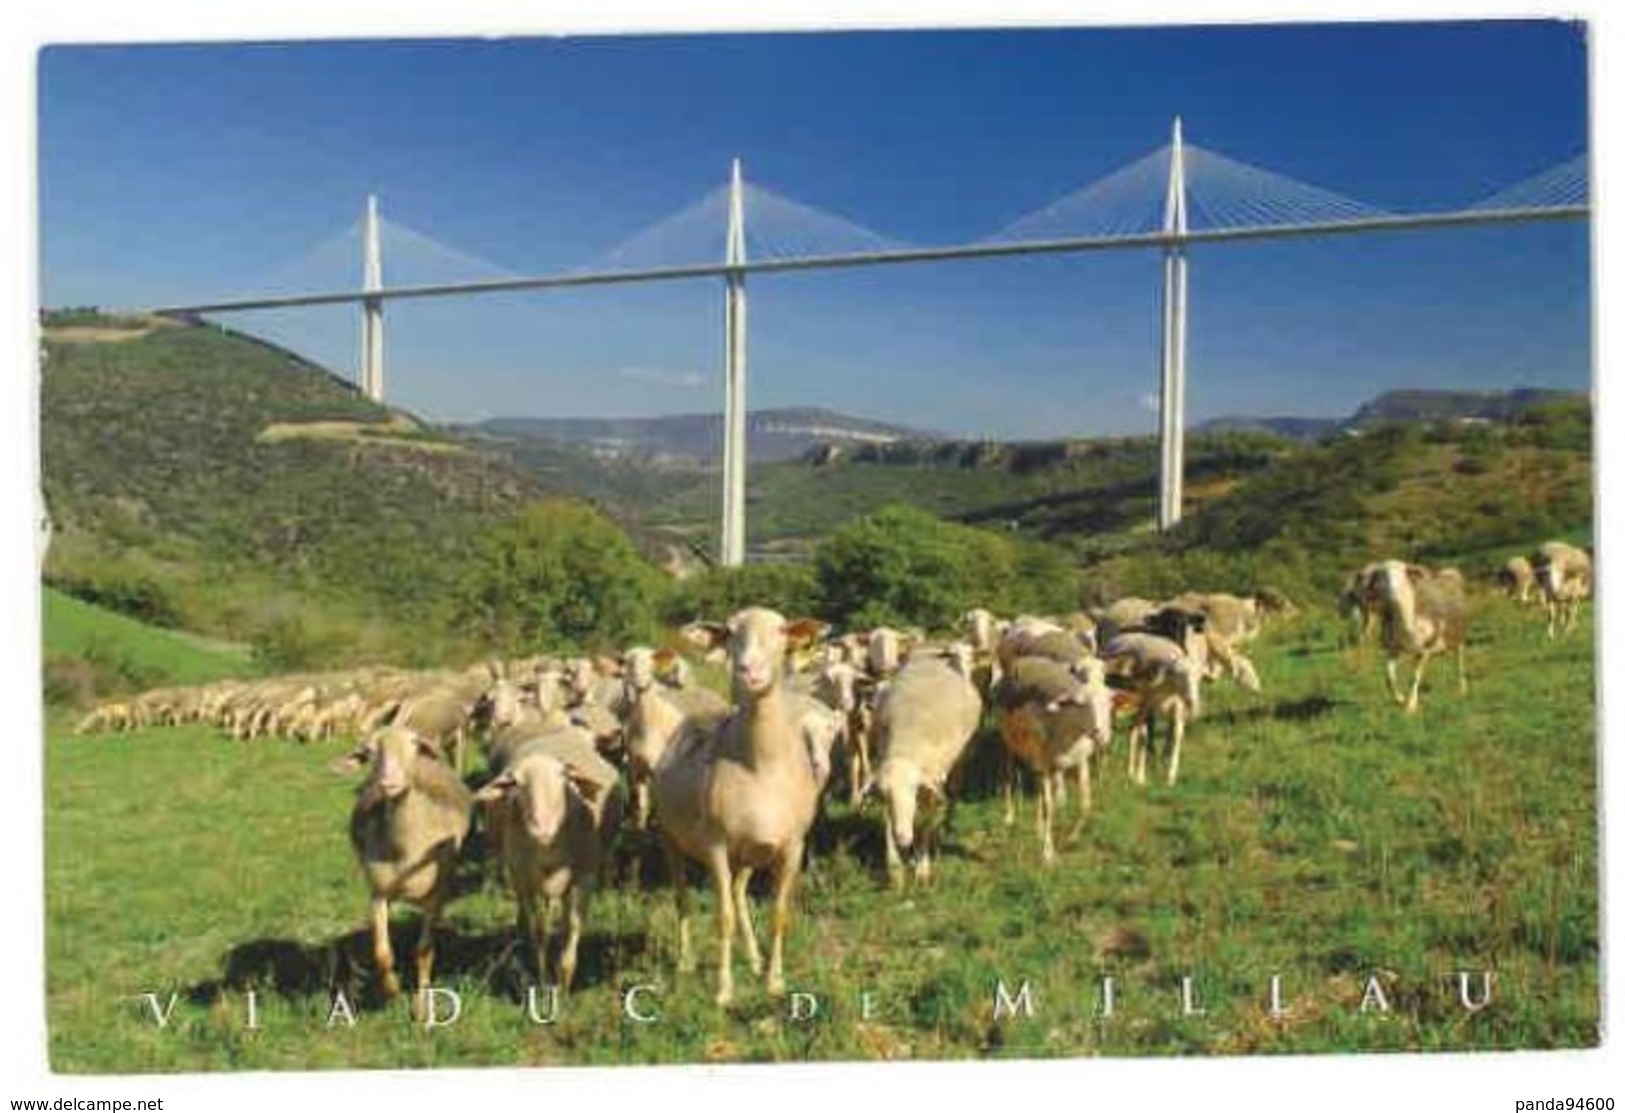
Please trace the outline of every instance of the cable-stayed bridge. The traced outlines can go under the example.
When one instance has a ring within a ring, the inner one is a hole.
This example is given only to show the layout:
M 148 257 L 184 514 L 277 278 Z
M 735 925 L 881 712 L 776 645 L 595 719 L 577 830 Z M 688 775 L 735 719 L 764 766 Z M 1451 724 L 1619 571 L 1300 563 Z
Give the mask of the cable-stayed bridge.
M 649 226 L 592 262 L 568 270 L 529 275 L 510 272 L 380 217 L 375 196 L 368 198 L 362 221 L 314 247 L 307 257 L 339 251 L 362 257 L 360 288 L 312 289 L 153 308 L 159 314 L 202 314 L 357 303 L 362 311 L 360 386 L 370 398 L 383 400 L 383 306 L 388 301 L 721 277 L 725 288 L 724 461 L 720 556 L 725 566 L 743 563 L 745 551 L 747 276 L 807 271 L 1129 249 L 1158 250 L 1163 256 L 1158 526 L 1165 529 L 1179 521 L 1183 498 L 1188 250 L 1196 245 L 1587 218 L 1590 213 L 1588 159 L 1584 153 L 1463 207 L 1427 212 L 1394 212 L 1186 143 L 1176 119 L 1170 143 L 974 242 L 945 245 L 908 244 L 745 181 L 738 159 L 727 182 L 681 210 Z M 386 238 L 392 249 L 432 260 L 443 280 L 385 285 L 383 261 Z

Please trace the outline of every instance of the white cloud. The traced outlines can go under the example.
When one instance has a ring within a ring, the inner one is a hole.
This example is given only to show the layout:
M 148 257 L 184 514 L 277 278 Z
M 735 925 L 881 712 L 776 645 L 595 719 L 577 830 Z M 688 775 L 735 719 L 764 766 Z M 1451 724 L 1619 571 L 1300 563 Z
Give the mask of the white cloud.
M 697 371 L 655 367 L 644 367 L 630 366 L 616 369 L 615 375 L 620 378 L 649 385 L 687 389 L 696 389 L 704 385 L 706 380 L 705 375 Z

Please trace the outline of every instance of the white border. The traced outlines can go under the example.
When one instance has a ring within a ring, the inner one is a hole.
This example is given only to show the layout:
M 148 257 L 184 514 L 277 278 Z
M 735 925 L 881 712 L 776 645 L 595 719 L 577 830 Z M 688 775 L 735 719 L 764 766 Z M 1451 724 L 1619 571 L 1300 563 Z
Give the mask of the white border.
M 0 441 L 0 577 L 1 683 L 7 755 L 2 785 L 5 907 L 0 914 L 5 975 L 0 997 L 0 1103 L 16 1097 L 166 1097 L 165 1108 L 278 1109 L 315 1099 L 323 1108 L 362 1099 L 408 1110 L 453 1102 L 544 1102 L 553 1107 L 645 1102 L 659 1109 L 694 1100 L 771 1109 L 820 1105 L 848 1094 L 880 1109 L 899 1101 L 989 1107 L 1201 1104 L 1218 1110 L 1428 1108 L 1511 1110 L 1516 1096 L 1612 1097 L 1625 1109 L 1625 1058 L 1618 1053 L 1620 917 L 1604 915 L 1607 993 L 1603 1052 L 1035 1062 L 526 1071 L 342 1072 L 117 1078 L 55 1077 L 45 1071 L 39 691 L 35 535 L 37 475 L 34 312 L 37 296 L 35 51 L 49 42 L 418 37 L 623 31 L 857 28 L 1570 16 L 1592 21 L 1594 216 L 1596 281 L 1594 362 L 1599 390 L 1598 477 L 1603 492 L 1619 491 L 1618 457 L 1609 445 L 1608 325 L 1616 287 L 1604 281 L 1619 244 L 1609 217 L 1617 148 L 1598 120 L 1618 122 L 1622 20 L 1595 0 L 1563 8 L 1487 0 L 1418 4 L 1392 0 L 1352 4 L 1163 0 L 1155 6 L 999 0 L 927 4 L 889 0 L 778 0 L 767 17 L 762 1 L 687 0 L 681 6 L 651 2 L 534 4 L 489 0 L 416 8 L 396 0 L 306 0 L 229 4 L 197 0 L 27 0 L 1 24 L 0 132 L 5 138 L 0 273 L 5 435 Z M 1620 594 L 1604 590 L 1605 667 L 1619 660 Z M 1606 893 L 1619 892 L 1618 822 L 1605 832 Z M 1599 551 L 1616 551 L 1612 495 L 1605 495 L 1598 519 Z M 1614 715 L 1604 721 L 1614 747 L 1622 743 Z M 1618 792 L 1609 792 L 1603 814 L 1614 815 Z

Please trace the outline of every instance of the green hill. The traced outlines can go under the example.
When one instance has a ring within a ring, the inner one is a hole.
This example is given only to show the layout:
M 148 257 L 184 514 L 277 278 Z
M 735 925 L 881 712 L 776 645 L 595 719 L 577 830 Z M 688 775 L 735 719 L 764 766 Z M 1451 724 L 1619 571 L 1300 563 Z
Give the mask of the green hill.
M 214 641 L 177 631 L 160 628 L 74 598 L 47 586 L 42 589 L 41 605 L 46 697 L 49 703 L 82 706 L 106 694 L 170 684 L 197 684 L 223 677 L 248 675 L 255 670 L 247 645 Z
M 422 627 L 442 609 L 476 536 L 541 492 L 535 480 L 511 465 L 426 429 L 408 415 L 372 404 L 341 379 L 283 349 L 217 327 L 159 320 L 103 322 L 80 314 L 64 322 L 47 317 L 41 387 L 42 484 L 56 531 L 45 578 L 67 592 L 161 624 L 183 626 L 245 641 L 269 636 L 328 637 L 338 625 L 350 627 L 344 638 L 386 649 L 403 627 Z

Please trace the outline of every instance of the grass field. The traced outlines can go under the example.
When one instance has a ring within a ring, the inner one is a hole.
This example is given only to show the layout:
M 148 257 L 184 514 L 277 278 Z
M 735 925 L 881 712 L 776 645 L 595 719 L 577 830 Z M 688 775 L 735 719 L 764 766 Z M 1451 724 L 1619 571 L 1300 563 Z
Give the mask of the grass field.
M 450 907 L 436 982 L 461 994 L 459 1022 L 429 1031 L 411 1021 L 404 999 L 383 1007 L 373 996 L 362 934 L 366 896 L 344 835 L 353 782 L 327 768 L 338 750 L 274 741 L 236 745 L 201 727 L 79 738 L 53 720 L 46 739 L 48 1003 L 52 1068 L 80 1072 L 703 1061 L 1586 1047 L 1599 1041 L 1599 927 L 1594 664 L 1590 614 L 1571 638 L 1550 644 L 1534 611 L 1477 599 L 1469 697 L 1456 694 L 1452 668 L 1436 663 L 1420 714 L 1408 718 L 1384 700 L 1376 651 L 1339 646 L 1337 625 L 1315 614 L 1266 632 L 1256 654 L 1264 695 L 1219 685 L 1190 733 L 1178 787 L 1128 785 L 1121 739 L 1112 747 L 1092 815 L 1049 871 L 1040 867 L 1029 802 L 1014 829 L 1003 827 L 993 785 L 997 739 L 981 737 L 934 886 L 898 894 L 883 887 L 878 814 L 831 806 L 789 942 L 790 985 L 820 995 L 820 1015 L 795 1023 L 739 965 L 740 1003 L 724 1014 L 711 1003 L 710 900 L 701 896 L 699 975 L 673 974 L 674 917 L 668 892 L 616 888 L 592 908 L 579 988 L 549 1027 L 528 1022 L 510 940 L 512 902 L 471 862 L 468 894 Z M 1451 972 L 1493 971 L 1493 1002 L 1473 1014 L 1459 1007 Z M 994 1020 L 994 984 L 1030 981 L 1037 1015 Z M 659 1021 L 642 1025 L 622 1017 L 619 993 L 642 982 Z M 355 1027 L 326 1025 L 335 989 L 357 1001 Z M 1392 1011 L 1359 1011 L 1369 976 L 1379 977 Z M 1206 1015 L 1181 1017 L 1181 979 L 1189 975 Z M 1096 1018 L 1101 977 L 1115 978 L 1116 1015 Z M 141 994 L 179 997 L 162 1029 Z M 1268 1016 L 1269 978 L 1278 973 L 1287 1018 Z M 47 614 L 50 639 L 74 617 L 59 603 Z M 259 1030 L 245 1027 L 246 991 L 258 990 Z M 399 914 L 397 945 L 410 946 L 413 915 Z
M 219 677 L 245 675 L 253 671 L 247 647 L 203 638 L 189 633 L 158 628 L 76 599 L 52 588 L 42 587 L 42 620 L 45 652 L 84 658 L 109 658 L 126 660 L 138 671 L 144 670 L 177 684 L 201 683 Z

